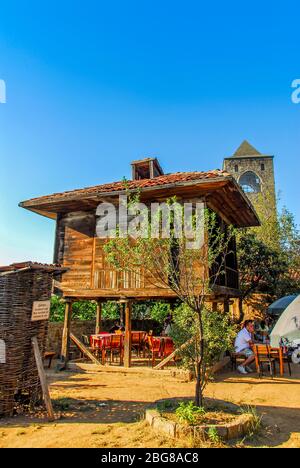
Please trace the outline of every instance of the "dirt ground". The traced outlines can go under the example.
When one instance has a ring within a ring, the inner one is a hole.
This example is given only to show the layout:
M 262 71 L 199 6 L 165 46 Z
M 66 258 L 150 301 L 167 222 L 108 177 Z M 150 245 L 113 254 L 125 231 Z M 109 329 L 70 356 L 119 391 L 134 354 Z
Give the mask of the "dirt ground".
M 80 372 L 50 372 L 49 376 L 51 396 L 55 404 L 55 412 L 61 417 L 50 424 L 41 417 L 19 416 L 0 420 L 0 448 L 17 447 L 122 447 L 188 447 L 191 441 L 176 441 L 154 433 L 145 423 L 143 419 L 144 410 L 151 403 L 161 398 L 184 397 L 193 396 L 194 384 L 172 377 L 168 371 L 153 371 L 146 369 L 139 369 L 126 373 L 98 371 L 94 365 L 80 365 Z M 258 412 L 263 418 L 263 427 L 257 435 L 243 441 L 235 441 L 234 446 L 285 447 L 300 447 L 300 366 L 294 366 L 292 378 L 260 379 L 255 376 L 242 376 L 228 372 L 219 374 L 214 382 L 210 383 L 206 390 L 206 396 L 233 402 L 237 404 L 255 406 Z

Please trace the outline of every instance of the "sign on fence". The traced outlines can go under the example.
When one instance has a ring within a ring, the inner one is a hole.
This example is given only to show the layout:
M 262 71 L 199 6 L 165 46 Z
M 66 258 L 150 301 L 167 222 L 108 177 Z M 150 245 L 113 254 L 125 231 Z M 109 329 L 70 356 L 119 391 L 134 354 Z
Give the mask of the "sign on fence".
M 48 300 L 46 301 L 34 301 L 33 303 L 31 321 L 48 320 L 50 315 L 50 301 Z

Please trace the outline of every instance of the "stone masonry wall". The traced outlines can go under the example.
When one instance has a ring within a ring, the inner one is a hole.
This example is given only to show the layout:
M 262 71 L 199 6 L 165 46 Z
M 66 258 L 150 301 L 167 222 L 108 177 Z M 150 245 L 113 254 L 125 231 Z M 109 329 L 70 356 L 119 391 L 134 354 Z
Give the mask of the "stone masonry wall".
M 247 171 L 252 171 L 260 178 L 261 184 L 261 189 L 262 193 L 268 192 L 274 196 L 274 206 L 270 208 L 275 210 L 275 187 L 274 170 L 273 159 L 270 157 L 266 157 L 256 158 L 252 157 L 246 158 L 242 158 L 234 157 L 233 159 L 224 159 L 224 169 L 228 172 L 239 182 L 240 177 Z M 255 206 L 255 203 L 257 195 L 250 193 L 246 194 Z M 264 164 L 264 170 L 260 169 L 262 164 Z M 236 173 L 235 169 L 236 165 L 238 167 L 238 171 Z

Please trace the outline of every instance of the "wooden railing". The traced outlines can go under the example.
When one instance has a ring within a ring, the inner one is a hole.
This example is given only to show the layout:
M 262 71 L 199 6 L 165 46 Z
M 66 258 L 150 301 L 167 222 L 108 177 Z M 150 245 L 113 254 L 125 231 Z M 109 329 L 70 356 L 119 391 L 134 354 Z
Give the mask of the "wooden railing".
M 140 289 L 145 287 L 145 281 L 144 277 L 143 272 L 137 271 L 136 273 L 132 272 L 124 271 L 118 271 L 111 269 L 96 269 L 94 273 L 94 289 Z

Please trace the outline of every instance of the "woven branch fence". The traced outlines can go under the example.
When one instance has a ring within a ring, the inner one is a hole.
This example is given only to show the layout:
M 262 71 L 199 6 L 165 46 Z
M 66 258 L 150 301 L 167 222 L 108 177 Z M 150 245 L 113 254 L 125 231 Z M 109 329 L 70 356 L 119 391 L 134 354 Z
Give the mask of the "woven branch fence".
M 41 399 L 41 389 L 31 341 L 31 337 L 37 337 L 41 354 L 45 349 L 48 326 L 48 320 L 31 321 L 33 302 L 50 300 L 53 280 L 54 268 L 45 269 L 35 264 L 33 269 L 29 263 L 27 268 L 19 268 L 14 271 L 0 272 L 0 416 L 11 416 L 16 406 L 26 402 L 26 405 L 32 406 Z

